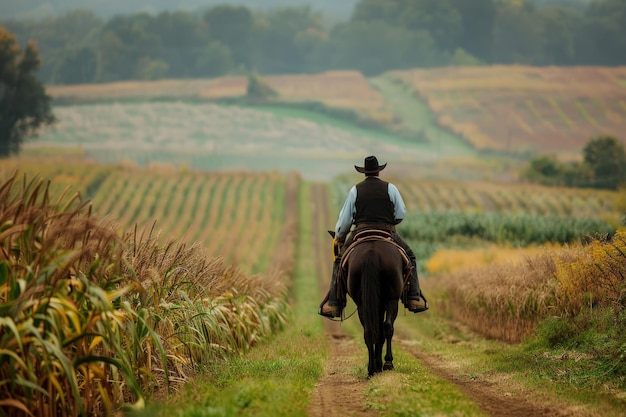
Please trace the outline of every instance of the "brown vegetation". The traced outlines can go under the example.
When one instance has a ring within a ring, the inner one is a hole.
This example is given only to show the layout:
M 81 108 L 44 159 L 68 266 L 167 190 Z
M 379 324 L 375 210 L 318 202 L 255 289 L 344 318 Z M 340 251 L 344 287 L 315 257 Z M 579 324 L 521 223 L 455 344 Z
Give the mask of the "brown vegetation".
M 545 249 L 544 253 L 527 256 L 523 261 L 498 263 L 485 267 L 472 268 L 454 272 L 438 280 L 437 287 L 443 289 L 449 296 L 440 308 L 452 314 L 455 320 L 466 324 L 476 331 L 488 337 L 509 342 L 518 342 L 533 334 L 538 323 L 547 317 L 554 316 L 574 318 L 585 308 L 610 309 L 617 318 L 626 308 L 624 301 L 626 268 L 626 231 L 617 231 L 611 240 L 596 239 L 589 244 L 563 248 Z

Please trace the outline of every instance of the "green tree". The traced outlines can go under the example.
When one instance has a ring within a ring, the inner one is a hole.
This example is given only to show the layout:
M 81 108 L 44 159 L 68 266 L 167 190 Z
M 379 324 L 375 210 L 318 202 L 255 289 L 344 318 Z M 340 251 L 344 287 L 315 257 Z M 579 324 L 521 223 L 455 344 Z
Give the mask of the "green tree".
M 546 184 L 556 184 L 561 174 L 561 166 L 555 155 L 544 155 L 532 159 L 528 167 L 522 172 L 522 178 L 527 179 L 534 182 L 538 182 Z
M 319 33 L 324 31 L 322 17 L 307 7 L 291 7 L 277 9 L 255 15 L 252 61 L 253 67 L 262 73 L 266 74 L 307 72 L 307 54 L 311 54 L 315 50 L 310 43 L 302 42 L 307 33 Z M 314 40 L 310 36 L 308 40 Z M 321 42 L 315 46 L 320 46 Z
M 253 22 L 252 14 L 248 8 L 225 5 L 221 5 L 212 8 L 204 14 L 204 20 L 208 25 L 208 29 L 211 39 L 218 41 L 230 49 L 232 56 L 236 65 L 243 65 L 247 67 L 251 64 L 249 54 Z
M 202 22 L 190 13 L 182 11 L 163 12 L 151 18 L 144 31 L 149 34 L 144 39 L 156 38 L 154 54 L 142 48 L 138 51 L 153 59 L 156 58 L 168 64 L 167 75 L 171 77 L 194 77 L 203 74 L 196 72 L 195 66 L 198 56 L 209 41 L 208 31 L 206 23 Z
M 626 12 L 626 0 L 594 0 L 585 12 L 585 21 L 579 34 L 580 50 L 580 61 L 585 64 L 604 65 L 623 65 L 626 54 Z
M 247 97 L 252 100 L 259 101 L 264 101 L 278 96 L 277 92 L 273 89 L 269 85 L 266 80 L 265 80 L 260 77 L 255 73 L 251 73 L 248 77 L 247 93 Z
M 196 64 L 197 74 L 202 77 L 215 77 L 227 74 L 230 71 L 234 68 L 234 63 L 232 54 L 230 49 L 218 41 L 212 41 L 206 46 L 198 56 L 196 60 Z
M 0 27 L 0 157 L 18 154 L 22 143 L 27 137 L 35 135 L 38 128 L 43 125 L 52 123 L 54 119 L 50 105 L 50 97 L 46 95 L 44 87 L 35 75 L 40 65 L 40 59 L 34 42 L 30 42 L 23 51 L 18 45 L 14 36 L 4 28 Z
M 393 24 L 397 23 L 398 16 L 402 13 L 404 6 L 402 0 L 361 0 L 355 7 L 352 19 L 352 21 L 368 21 L 381 20 L 389 24 Z
M 569 65 L 573 63 L 576 54 L 575 45 L 575 35 L 577 28 L 581 26 L 583 22 L 583 18 L 581 14 L 574 9 L 558 6 L 549 6 L 541 9 L 538 14 L 541 22 L 541 26 L 542 54 L 541 63 L 549 65 Z
M 623 144 L 619 142 L 616 138 L 609 136 L 603 136 L 592 140 L 584 147 L 583 152 L 584 162 L 589 166 L 593 173 L 593 179 L 594 187 L 598 188 L 617 189 L 620 185 L 626 181 L 626 152 Z
M 54 79 L 55 83 L 64 84 L 81 84 L 94 82 L 97 70 L 97 57 L 95 52 L 90 48 L 82 48 L 75 50 L 69 50 L 60 58 Z
M 158 59 L 151 59 L 147 57 L 143 57 L 137 65 L 136 73 L 138 78 L 142 80 L 157 80 L 165 78 L 168 74 L 169 66 L 167 63 L 162 60 Z
M 457 10 L 461 17 L 462 27 L 461 34 L 459 38 L 459 45 L 461 48 L 482 61 L 490 62 L 492 58 L 493 37 L 496 14 L 496 4 L 495 0 L 451 0 L 452 6 Z
M 525 0 L 521 2 L 506 2 L 498 3 L 494 32 L 493 63 L 508 64 L 535 64 L 541 56 L 541 23 L 538 19 L 532 2 Z
M 381 21 L 373 21 L 371 22 L 354 22 L 338 25 L 331 33 L 331 47 L 330 56 L 328 60 L 332 68 L 343 69 L 347 68 L 359 70 L 367 76 L 375 76 L 391 68 L 398 69 L 417 67 L 427 67 L 442 64 L 442 58 L 435 45 L 434 41 L 427 31 L 412 31 L 400 26 L 393 26 Z
M 457 9 L 455 9 L 450 0 L 414 0 L 407 2 L 405 8 L 399 17 L 399 23 L 408 29 L 416 31 L 419 30 L 427 31 L 433 39 L 439 48 L 447 52 L 453 52 L 459 44 L 459 40 L 463 29 L 463 24 L 461 15 Z
M 462 16 L 449 0 L 364 0 L 355 7 L 353 22 L 383 22 L 391 26 L 405 28 L 413 32 L 420 31 L 427 32 L 439 48 L 451 54 L 458 46 L 459 37 L 463 29 Z

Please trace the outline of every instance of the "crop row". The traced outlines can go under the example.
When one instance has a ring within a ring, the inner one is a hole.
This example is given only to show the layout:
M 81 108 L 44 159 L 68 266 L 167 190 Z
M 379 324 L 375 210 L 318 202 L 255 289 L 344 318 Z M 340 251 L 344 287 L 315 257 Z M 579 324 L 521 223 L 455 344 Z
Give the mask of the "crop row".
M 189 173 L 168 174 L 150 171 L 128 172 L 116 171 L 107 178 L 93 200 L 95 213 L 110 216 L 118 220 L 121 229 L 130 230 L 136 225 L 139 230 L 153 230 L 162 240 L 177 239 L 199 244 L 212 256 L 220 256 L 228 263 L 236 266 L 249 273 L 262 272 L 268 265 L 268 260 L 284 223 L 287 176 L 273 172 L 259 174 L 243 173 L 221 174 Z
M 618 219 L 621 214 L 615 209 L 615 200 L 618 196 L 618 192 L 583 189 L 546 187 L 527 184 L 505 184 L 464 181 L 419 180 L 403 178 L 399 178 L 395 183 L 398 187 L 410 212 L 448 211 L 476 213 L 497 212 L 543 216 L 566 217 L 602 217 Z
M 386 178 L 397 186 L 406 204 L 408 213 L 450 212 L 475 213 L 500 213 L 522 215 L 557 217 L 588 217 L 604 219 L 613 224 L 620 222 L 623 215 L 616 206 L 621 193 L 615 191 L 561 187 L 559 188 L 530 184 L 514 183 L 500 183 L 476 181 L 457 181 L 430 179 L 419 179 L 403 176 Z M 339 209 L 355 178 L 347 176 L 342 176 L 333 182 L 333 204 Z
M 49 187 L 52 200 L 59 197 L 67 189 L 91 199 L 94 214 L 107 217 L 114 221 L 121 233 L 137 229 L 140 233 L 157 235 L 162 243 L 172 239 L 202 246 L 209 256 L 219 256 L 227 263 L 238 267 L 248 273 L 257 273 L 266 271 L 287 216 L 285 209 L 289 183 L 292 189 L 296 174 L 284 175 L 276 172 L 250 173 L 211 173 L 189 172 L 165 166 L 142 169 L 132 165 L 105 165 L 78 163 L 63 163 L 56 161 L 19 161 L 19 171 L 51 182 Z M 9 160 L 3 166 L 2 178 L 8 178 L 18 167 L 18 160 Z

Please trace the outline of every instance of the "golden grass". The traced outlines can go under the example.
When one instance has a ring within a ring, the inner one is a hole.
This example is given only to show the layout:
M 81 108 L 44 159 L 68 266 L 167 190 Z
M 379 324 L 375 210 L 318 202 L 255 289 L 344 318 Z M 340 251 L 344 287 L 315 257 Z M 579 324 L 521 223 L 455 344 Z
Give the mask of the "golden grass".
M 47 93 L 54 99 L 70 102 L 112 100 L 170 98 L 190 99 L 202 97 L 204 91 L 209 90 L 216 81 L 212 79 L 169 79 L 171 80 L 148 81 L 124 81 L 108 83 L 73 85 L 52 85 L 46 87 Z M 220 98 L 228 96 L 225 89 L 221 89 L 223 95 L 215 98 Z
M 488 67 L 455 67 L 439 68 L 435 70 L 427 69 L 418 69 L 403 71 L 391 71 L 390 75 L 412 83 L 418 91 L 443 92 L 452 92 L 482 90 L 499 91 L 503 93 L 525 91 L 537 92 L 546 94 L 559 93 L 564 95 L 577 97 L 595 96 L 600 94 L 612 97 L 623 97 L 617 80 L 626 76 L 626 67 L 605 68 L 601 67 L 571 67 L 565 68 L 555 67 L 501 66 L 497 65 Z
M 498 245 L 493 244 L 483 248 L 469 250 L 455 249 L 442 249 L 433 254 L 425 263 L 425 268 L 428 273 L 432 275 L 441 275 L 457 273 L 464 270 L 471 269 L 475 269 L 492 265 L 506 263 L 517 264 L 521 263 L 530 257 L 534 257 L 547 251 L 551 251 L 561 247 L 558 245 L 548 245 L 525 247 L 524 248 Z
M 557 290 L 554 283 L 556 265 L 552 253 L 547 252 L 527 257 L 515 262 L 505 262 L 459 271 L 438 279 L 438 284 L 448 295 L 442 306 L 455 319 L 469 326 L 475 331 L 487 337 L 508 342 L 518 342 L 533 332 L 536 324 L 552 310 Z M 574 249 L 565 249 L 558 251 L 561 259 L 574 260 L 579 252 Z
M 588 244 L 560 248 L 556 247 L 536 248 L 527 253 L 519 252 L 505 261 L 496 261 L 498 257 L 509 258 L 507 251 L 483 251 L 482 256 L 488 256 L 494 252 L 493 263 L 486 262 L 479 252 L 467 253 L 457 265 L 452 265 L 448 272 L 442 264 L 450 255 L 459 256 L 449 252 L 440 252 L 431 261 L 429 268 L 445 272 L 437 281 L 436 287 L 448 294 L 440 307 L 451 314 L 454 319 L 466 324 L 476 331 L 488 337 L 509 342 L 518 342 L 533 334 L 536 324 L 550 316 L 576 317 L 584 309 L 610 309 L 617 319 L 624 310 L 623 295 L 626 290 L 626 230 L 620 230 L 609 240 L 597 239 Z M 475 260 L 466 260 L 473 256 Z

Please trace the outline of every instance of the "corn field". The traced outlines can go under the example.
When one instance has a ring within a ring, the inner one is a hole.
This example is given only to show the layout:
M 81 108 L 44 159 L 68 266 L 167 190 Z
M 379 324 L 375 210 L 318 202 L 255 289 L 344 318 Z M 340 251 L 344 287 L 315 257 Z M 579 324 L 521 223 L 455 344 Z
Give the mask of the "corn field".
M 293 263 L 295 211 L 277 210 L 268 215 L 259 210 L 259 203 L 245 198 L 256 178 L 243 179 L 233 176 L 230 188 L 241 194 L 237 210 L 231 199 L 222 216 L 247 222 L 246 229 L 236 229 L 237 237 L 243 240 L 242 250 L 255 250 L 254 234 L 264 240 L 262 253 L 268 258 L 265 275 L 251 276 L 232 265 L 225 264 L 221 257 L 208 257 L 202 246 L 160 237 L 151 229 L 130 228 L 124 231 L 109 217 L 97 216 L 91 203 L 69 188 L 59 193 L 46 178 L 16 173 L 4 180 L 0 190 L 0 349 L 1 410 L 10 415 L 111 415 L 120 408 L 141 409 L 150 395 L 160 390 L 167 390 L 185 381 L 205 364 L 226 356 L 245 352 L 265 337 L 281 329 L 291 317 L 285 296 Z M 261 176 L 259 187 L 270 198 L 297 192 L 297 177 L 275 178 L 274 184 Z M 73 181 L 70 174 L 50 173 L 86 191 L 96 183 L 106 186 L 103 171 L 84 176 L 72 169 L 82 180 Z M 128 222 L 137 221 L 134 204 L 145 204 L 149 193 L 128 191 L 128 201 L 115 214 L 126 213 Z M 132 182 L 136 175 L 117 177 L 133 191 L 142 186 Z M 165 189 L 165 177 L 152 176 L 155 189 Z M 186 180 L 188 190 L 200 185 L 203 175 Z M 221 229 L 210 238 L 221 238 L 222 246 L 230 237 Z M 279 225 L 280 240 L 273 238 L 271 227 Z M 270 207 L 286 204 L 278 198 Z M 178 233 L 175 215 L 172 232 Z M 170 199 L 182 200 L 180 196 L 165 196 Z

